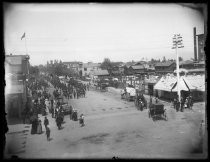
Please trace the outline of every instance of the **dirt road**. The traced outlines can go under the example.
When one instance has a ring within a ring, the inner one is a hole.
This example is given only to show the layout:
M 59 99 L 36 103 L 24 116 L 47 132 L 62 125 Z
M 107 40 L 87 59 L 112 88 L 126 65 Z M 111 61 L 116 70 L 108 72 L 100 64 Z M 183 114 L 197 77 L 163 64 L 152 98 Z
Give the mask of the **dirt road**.
M 148 118 L 148 110 L 140 111 L 136 110 L 134 103 L 121 100 L 118 91 L 114 92 L 110 90 L 107 92 L 88 91 L 85 98 L 67 100 L 78 112 L 79 116 L 82 112 L 85 116 L 85 127 L 79 127 L 79 122 L 71 121 L 68 116 L 65 116 L 65 122 L 62 130 L 58 130 L 55 123 L 55 120 L 49 116 L 52 141 L 46 141 L 45 131 L 42 135 L 34 135 L 28 134 L 25 152 L 19 155 L 20 157 L 27 158 L 106 158 L 110 159 L 114 157 L 123 158 L 201 158 L 204 156 L 198 148 L 199 146 L 199 128 L 200 120 L 204 119 L 205 112 L 204 110 L 205 106 L 200 103 L 194 105 L 194 111 L 187 110 L 184 112 L 175 112 L 173 108 L 170 107 L 170 104 L 165 104 L 167 111 L 168 121 L 160 120 L 155 122 Z M 44 117 L 40 116 L 42 122 Z

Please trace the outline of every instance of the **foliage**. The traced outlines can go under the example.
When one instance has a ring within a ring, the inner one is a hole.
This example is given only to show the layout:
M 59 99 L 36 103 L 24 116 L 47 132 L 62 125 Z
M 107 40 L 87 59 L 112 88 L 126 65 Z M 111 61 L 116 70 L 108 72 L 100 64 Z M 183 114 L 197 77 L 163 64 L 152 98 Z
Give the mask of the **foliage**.
M 179 61 L 183 61 L 183 58 L 181 57 L 179 57 Z
M 54 60 L 49 60 L 51 61 L 47 61 L 47 65 L 45 67 L 41 67 L 41 69 L 40 70 L 45 72 L 49 72 L 47 73 L 59 76 L 73 76 L 77 75 L 74 71 L 73 69 L 68 69 L 66 65 L 63 64 L 61 60 L 60 61 L 56 60 L 52 61 Z
M 166 59 L 164 55 L 163 58 L 162 62 L 166 62 Z
M 102 68 L 100 69 L 106 69 L 107 70 L 111 69 L 113 65 L 112 64 L 109 58 L 104 58 L 104 61 L 102 63 L 100 67 Z
M 39 74 L 39 70 L 38 66 L 30 66 L 29 69 L 29 73 L 32 75 L 37 76 Z

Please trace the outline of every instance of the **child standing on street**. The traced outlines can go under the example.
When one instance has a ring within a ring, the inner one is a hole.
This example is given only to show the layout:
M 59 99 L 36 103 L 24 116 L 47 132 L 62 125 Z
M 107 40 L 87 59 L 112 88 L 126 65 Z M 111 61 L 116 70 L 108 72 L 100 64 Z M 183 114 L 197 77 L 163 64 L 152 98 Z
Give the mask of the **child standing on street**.
M 82 128 L 85 124 L 84 123 L 84 116 L 85 115 L 81 114 L 79 120 L 79 122 Z

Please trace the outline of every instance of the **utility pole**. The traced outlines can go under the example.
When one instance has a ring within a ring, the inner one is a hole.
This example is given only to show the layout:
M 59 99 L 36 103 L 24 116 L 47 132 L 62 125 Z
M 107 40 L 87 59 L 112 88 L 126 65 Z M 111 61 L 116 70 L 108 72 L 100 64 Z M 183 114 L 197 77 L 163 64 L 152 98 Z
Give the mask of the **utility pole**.
M 181 36 L 179 35 L 181 34 L 175 34 L 173 38 L 173 45 L 172 49 L 175 49 L 176 53 L 176 64 L 177 78 L 177 91 L 179 103 L 180 103 L 181 97 L 180 93 L 179 80 L 180 79 L 179 72 L 179 60 L 178 49 L 176 48 L 182 48 L 184 47 L 182 41 L 183 41 Z
M 197 47 L 196 34 L 196 27 L 194 27 L 193 30 L 194 46 L 194 61 L 197 61 Z

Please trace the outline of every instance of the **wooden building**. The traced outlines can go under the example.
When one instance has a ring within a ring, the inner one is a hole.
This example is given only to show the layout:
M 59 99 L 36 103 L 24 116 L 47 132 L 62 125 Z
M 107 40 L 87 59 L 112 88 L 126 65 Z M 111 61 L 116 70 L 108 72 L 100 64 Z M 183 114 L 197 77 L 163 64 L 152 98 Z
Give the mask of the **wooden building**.
M 155 64 L 155 70 L 156 74 L 162 74 L 173 73 L 176 68 L 176 63 L 171 61 L 166 61 L 168 62 L 160 62 Z
M 6 55 L 5 60 L 5 78 L 6 82 L 5 93 L 5 110 L 7 114 L 8 119 L 16 118 L 20 119 L 21 118 L 21 114 L 26 105 L 28 93 L 27 88 L 27 79 L 29 72 L 29 59 L 30 59 L 28 55 Z

